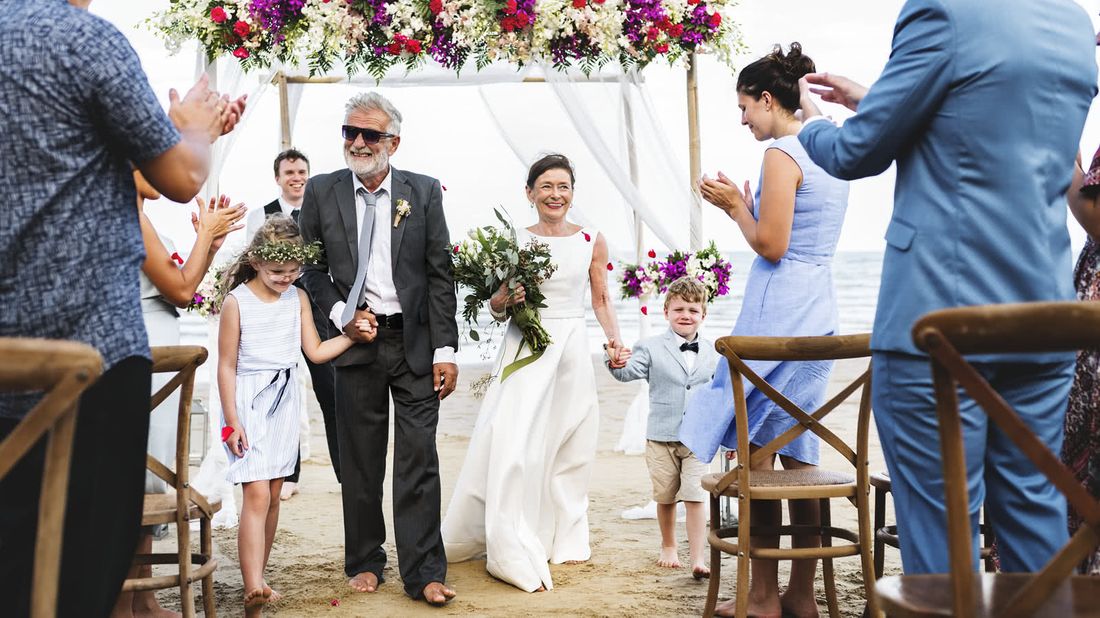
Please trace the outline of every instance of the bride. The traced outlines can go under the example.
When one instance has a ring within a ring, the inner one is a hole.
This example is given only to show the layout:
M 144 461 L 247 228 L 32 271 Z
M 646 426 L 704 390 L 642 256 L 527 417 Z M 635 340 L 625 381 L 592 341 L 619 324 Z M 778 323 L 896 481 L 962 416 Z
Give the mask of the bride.
M 547 155 L 530 166 L 525 194 L 538 212 L 538 223 L 518 232 L 521 247 L 532 237 L 549 245 L 556 271 L 540 287 L 547 300 L 539 315 L 552 340 L 542 357 L 501 381 L 500 372 L 506 361 L 515 358 L 522 340 L 514 324 L 506 330 L 494 381 L 488 390 L 441 530 L 449 562 L 458 562 L 485 556 L 489 574 L 528 592 L 553 588 L 548 563 L 583 562 L 590 558 L 587 491 L 596 448 L 599 415 L 594 371 L 587 341 L 584 303 L 586 287 L 591 289 L 591 307 L 608 340 L 607 348 L 616 366 L 624 364 L 629 352 L 621 347 L 618 327 L 607 284 L 608 247 L 603 235 L 566 220 L 573 196 L 574 173 L 570 161 L 564 155 Z M 506 307 L 524 302 L 522 285 L 510 294 L 504 285 L 489 302 L 494 318 L 504 320 Z

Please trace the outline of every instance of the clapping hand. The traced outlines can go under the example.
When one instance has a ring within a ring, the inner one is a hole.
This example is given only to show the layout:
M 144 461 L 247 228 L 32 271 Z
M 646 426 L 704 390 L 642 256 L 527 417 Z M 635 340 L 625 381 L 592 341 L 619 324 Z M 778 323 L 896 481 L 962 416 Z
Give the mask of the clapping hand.
M 231 207 L 229 205 L 230 200 L 227 196 L 223 195 L 218 198 L 211 197 L 206 204 L 200 196 L 195 198 L 198 208 L 197 213 L 193 212 L 191 216 L 191 221 L 196 234 L 205 234 L 211 239 L 210 252 L 215 252 L 221 247 L 228 233 L 244 228 L 244 223 L 239 223 L 245 216 L 247 211 L 243 203 L 239 203 Z
M 745 215 L 752 216 L 753 206 L 753 199 L 749 183 L 745 180 L 743 192 L 727 177 L 722 172 L 718 172 L 718 179 L 712 179 L 704 175 L 699 183 L 700 195 L 708 202 L 722 210 L 732 219 L 736 220 Z
M 809 73 L 799 80 L 801 95 L 801 102 L 804 120 L 816 115 L 820 115 L 820 111 L 809 96 L 810 93 L 820 95 L 823 101 L 839 104 L 854 112 L 869 89 L 848 78 L 828 73 Z
M 227 95 L 222 95 L 209 88 L 209 77 L 204 73 L 181 99 L 178 92 L 174 89 L 169 90 L 169 116 L 173 123 L 181 133 L 202 132 L 211 144 L 219 137 L 231 131 L 244 113 L 247 95 L 231 101 Z
M 616 369 L 625 367 L 631 355 L 631 350 L 623 346 L 622 343 L 612 337 L 604 347 L 609 359 L 609 367 Z

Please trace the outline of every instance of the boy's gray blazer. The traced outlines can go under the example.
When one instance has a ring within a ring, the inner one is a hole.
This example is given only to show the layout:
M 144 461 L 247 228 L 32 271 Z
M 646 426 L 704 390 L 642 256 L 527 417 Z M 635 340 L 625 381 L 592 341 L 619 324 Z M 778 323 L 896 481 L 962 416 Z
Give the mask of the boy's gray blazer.
M 679 440 L 678 434 L 688 395 L 695 389 L 711 382 L 719 357 L 713 342 L 698 336 L 699 350 L 694 367 L 690 374 L 680 349 L 680 338 L 670 329 L 664 333 L 638 341 L 632 349 L 632 355 L 626 366 L 618 369 L 608 367 L 612 375 L 622 383 L 644 378 L 649 384 L 649 411 L 646 434 L 648 440 L 671 442 Z

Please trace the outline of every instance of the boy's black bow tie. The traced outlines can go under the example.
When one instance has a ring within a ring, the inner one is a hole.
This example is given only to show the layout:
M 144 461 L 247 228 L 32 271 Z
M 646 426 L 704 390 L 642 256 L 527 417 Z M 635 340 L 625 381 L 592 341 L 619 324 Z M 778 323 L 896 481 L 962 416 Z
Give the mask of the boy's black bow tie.
M 681 344 L 680 349 L 681 352 L 686 351 L 690 351 L 695 353 L 699 353 L 699 345 L 698 341 L 694 341 L 696 342 L 686 343 L 686 342 Z

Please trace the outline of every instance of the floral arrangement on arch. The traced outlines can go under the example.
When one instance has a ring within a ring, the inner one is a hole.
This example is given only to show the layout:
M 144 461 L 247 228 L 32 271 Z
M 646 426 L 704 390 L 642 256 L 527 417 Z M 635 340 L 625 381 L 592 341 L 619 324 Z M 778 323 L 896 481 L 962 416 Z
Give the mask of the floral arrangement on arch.
M 711 53 L 728 65 L 743 48 L 739 30 L 727 14 L 737 0 L 173 0 L 167 9 L 148 20 L 148 26 L 163 38 L 170 50 L 178 50 L 186 40 L 197 40 L 212 60 L 228 53 L 238 59 L 245 70 L 268 67 L 278 63 L 307 65 L 311 74 L 325 73 L 340 63 L 349 75 L 364 71 L 380 80 L 393 65 L 402 64 L 410 71 L 430 60 L 458 72 L 472 59 L 479 70 L 495 60 L 521 65 L 543 61 L 562 71 L 573 65 L 587 73 L 609 62 L 617 62 L 625 69 L 642 67 L 654 61 L 684 62 L 692 52 Z
M 729 293 L 729 284 L 732 274 L 732 266 L 720 253 L 712 241 L 707 247 L 695 253 L 685 253 L 678 251 L 669 254 L 662 260 L 656 260 L 656 251 L 650 250 L 648 254 L 652 260 L 643 264 L 623 264 L 621 268 L 620 283 L 621 298 L 626 299 L 665 293 L 672 282 L 683 276 L 691 276 L 697 279 L 706 287 L 708 294 L 708 303 Z M 647 308 L 643 305 L 641 312 L 647 314 Z

